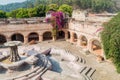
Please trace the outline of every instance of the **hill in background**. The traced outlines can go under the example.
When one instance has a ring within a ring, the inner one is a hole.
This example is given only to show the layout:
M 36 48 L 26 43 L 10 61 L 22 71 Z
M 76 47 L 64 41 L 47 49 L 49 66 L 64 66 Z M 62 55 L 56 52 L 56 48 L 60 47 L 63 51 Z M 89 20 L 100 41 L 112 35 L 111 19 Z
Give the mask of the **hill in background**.
M 5 5 L 0 5 L 0 10 L 2 10 L 6 12 L 11 12 L 9 11 L 15 10 L 19 8 L 28 8 L 26 7 L 31 6 L 31 8 L 34 4 L 35 0 L 30 0 L 23 2 L 20 3 L 16 2 L 18 3 L 13 3 Z
M 0 5 L 0 10 L 2 10 L 6 12 L 11 12 L 9 11 L 15 10 L 19 8 L 32 8 L 37 5 L 40 4 L 47 5 L 53 3 L 55 3 L 59 5 L 63 4 L 67 4 L 75 7 L 74 5 L 76 5 L 78 9 L 79 7 L 80 9 L 80 3 L 79 5 L 80 0 L 27 0 L 27 1 L 19 3 L 13 3 L 5 5 Z M 115 11 L 120 10 L 120 0 L 111 0 L 114 1 L 115 5 L 114 4 Z M 88 6 L 88 5 L 89 4 L 85 5 Z M 84 0 L 86 1 L 88 0 Z

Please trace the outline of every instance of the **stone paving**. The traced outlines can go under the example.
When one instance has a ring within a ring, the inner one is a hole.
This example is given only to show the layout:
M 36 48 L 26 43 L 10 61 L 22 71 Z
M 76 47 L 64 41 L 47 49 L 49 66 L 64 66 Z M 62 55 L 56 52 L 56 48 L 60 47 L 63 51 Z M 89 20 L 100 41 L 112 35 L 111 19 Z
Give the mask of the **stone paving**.
M 80 47 L 65 41 L 55 41 L 57 42 L 50 41 L 46 41 L 38 44 L 36 45 L 41 45 L 49 47 L 48 46 L 50 47 L 55 46 L 61 48 L 67 49 L 71 51 L 73 53 L 75 54 L 73 55 L 79 55 L 77 56 L 82 57 L 86 59 L 86 63 L 87 65 L 92 67 L 96 69 L 96 72 L 92 75 L 92 79 L 95 80 L 120 80 L 120 74 L 117 73 L 115 68 L 113 64 L 111 62 L 105 61 L 100 63 L 96 60 L 96 56 L 93 54 L 92 53 L 88 55 L 86 55 L 83 53 L 81 48 Z
M 82 63 L 82 65 L 86 65 L 91 67 L 95 69 L 97 70 L 93 73 L 92 78 L 93 79 L 85 79 L 88 80 L 120 80 L 120 74 L 117 73 L 115 68 L 113 64 L 111 62 L 105 61 L 100 63 L 96 60 L 96 56 L 93 54 L 92 53 L 87 55 L 85 54 L 84 53 L 82 49 L 80 47 L 65 41 L 61 40 L 58 40 L 54 42 L 52 41 L 45 41 L 34 45 L 41 46 L 39 47 L 43 46 L 45 48 L 49 48 L 54 47 L 62 49 L 68 50 L 74 55 L 76 55 L 86 60 L 84 61 L 86 62 Z M 55 80 L 78 80 L 80 79 L 74 78 L 72 78 L 77 76 L 73 75 L 71 76 L 73 77 L 69 76 L 65 76 L 58 73 L 53 72 L 51 71 L 47 71 L 43 76 L 43 80 L 52 80 L 50 79 Z M 52 77 L 54 76 L 55 78 L 53 79 Z M 80 80 L 81 80 L 85 80 L 81 78 Z M 2 79 L 0 78 L 0 80 L 4 80 Z M 26 44 L 25 46 L 27 46 Z M 49 75 L 50 74 L 52 75 Z

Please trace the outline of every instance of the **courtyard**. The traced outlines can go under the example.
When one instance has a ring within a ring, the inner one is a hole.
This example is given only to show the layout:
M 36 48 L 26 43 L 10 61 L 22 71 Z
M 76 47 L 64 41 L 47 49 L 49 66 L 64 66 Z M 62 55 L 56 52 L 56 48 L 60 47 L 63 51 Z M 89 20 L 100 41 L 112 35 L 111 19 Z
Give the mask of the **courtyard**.
M 47 42 L 43 42 L 36 45 L 42 45 L 47 47 L 48 46 L 55 46 L 61 48 L 67 49 L 73 53 L 75 54 L 73 55 L 76 55 L 86 60 L 86 62 L 87 63 L 83 64 L 91 67 L 97 70 L 93 73 L 92 78 L 94 80 L 119 80 L 120 78 L 120 74 L 117 73 L 114 65 L 110 61 L 106 61 L 106 60 L 100 63 L 96 60 L 96 56 L 93 54 L 92 53 L 88 55 L 85 55 L 83 51 L 82 53 L 82 48 L 80 48 L 80 47 L 65 41 L 58 41 L 54 42 L 50 41 L 51 42 L 45 41 Z M 64 78 L 63 80 L 65 80 Z M 67 78 L 66 80 L 68 80 Z
M 48 49 L 49 48 L 53 48 L 55 50 L 59 49 L 63 49 L 69 51 L 71 54 L 76 56 L 79 57 L 78 64 L 80 65 L 75 67 L 74 66 L 75 64 L 74 63 L 66 62 L 59 60 L 59 58 L 56 54 L 52 54 L 52 56 L 56 57 L 57 60 L 58 58 L 58 62 L 62 64 L 63 65 L 61 65 L 63 70 L 62 71 L 58 69 L 58 70 L 54 68 L 56 70 L 54 71 L 49 70 L 45 72 L 42 76 L 43 80 L 59 80 L 57 79 L 64 80 L 118 80 L 120 79 L 120 75 L 116 72 L 116 70 L 114 66 L 111 62 L 107 60 L 100 62 L 97 61 L 97 59 L 96 55 L 91 53 L 86 55 L 82 48 L 79 48 L 81 47 L 70 43 L 63 40 L 59 40 L 55 41 L 56 42 L 49 40 L 51 41 L 44 41 L 37 44 L 31 45 L 26 44 L 22 46 L 21 47 L 20 49 L 22 49 L 22 47 L 27 46 L 25 47 L 33 46 L 37 46 L 36 49 L 37 47 L 44 48 L 44 50 Z M 80 73 L 79 77 L 78 79 L 78 75 L 72 75 L 75 74 L 77 69 L 80 66 L 83 66 L 87 68 L 82 68 L 84 69 L 79 71 Z M 88 77 L 88 75 L 91 77 L 87 78 L 84 78 L 85 76 L 83 78 L 83 74 L 87 74 Z M 75 69 L 68 69 L 67 65 L 68 67 L 69 65 L 73 65 L 71 67 Z M 13 73 L 15 74 L 11 76 L 13 76 L 17 73 Z M 5 80 L 1 78 L 0 80 Z M 71 60 L 74 58 L 69 59 Z M 1 48 L 0 50 L 2 50 Z M 19 74 L 18 72 L 17 74 Z M 32 78 L 30 79 L 32 80 Z

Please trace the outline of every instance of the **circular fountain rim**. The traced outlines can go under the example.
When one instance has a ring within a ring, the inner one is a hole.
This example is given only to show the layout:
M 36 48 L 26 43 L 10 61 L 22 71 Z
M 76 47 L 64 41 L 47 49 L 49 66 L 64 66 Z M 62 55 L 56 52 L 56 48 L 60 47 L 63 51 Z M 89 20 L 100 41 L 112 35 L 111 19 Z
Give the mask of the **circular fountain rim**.
M 17 46 L 22 45 L 22 42 L 20 41 L 9 41 L 3 44 L 6 46 Z

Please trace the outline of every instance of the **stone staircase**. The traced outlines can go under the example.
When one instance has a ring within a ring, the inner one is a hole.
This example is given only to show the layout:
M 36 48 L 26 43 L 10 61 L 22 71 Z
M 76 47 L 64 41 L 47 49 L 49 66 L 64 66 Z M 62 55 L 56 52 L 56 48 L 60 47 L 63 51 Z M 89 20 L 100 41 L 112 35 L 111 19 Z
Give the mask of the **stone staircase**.
M 92 77 L 92 76 L 96 70 L 97 69 L 90 68 L 92 67 L 84 66 L 80 69 L 80 74 L 85 77 L 86 80 L 93 80 Z
M 86 60 L 83 58 L 76 55 L 74 55 L 76 59 L 74 60 L 77 62 L 84 64 L 86 63 Z M 71 53 L 70 50 L 66 49 L 66 53 L 70 53 L 68 54 L 73 55 L 72 51 Z
M 85 76 L 83 77 L 87 80 L 93 80 L 92 77 L 92 76 L 96 70 L 97 69 L 95 69 L 91 67 L 86 66 L 86 62 L 85 58 L 84 58 L 74 55 L 76 59 L 74 60 L 77 62 L 81 64 L 83 64 L 83 66 L 80 70 L 80 74 L 83 76 Z M 73 54 L 69 51 L 71 50 L 66 49 L 65 48 L 66 54 L 72 55 Z
M 79 71 L 80 75 L 82 75 L 83 76 L 85 80 L 93 80 L 92 77 L 92 76 L 96 70 L 96 69 L 93 68 L 86 65 L 86 60 L 84 58 L 74 55 L 69 51 L 71 50 L 65 49 L 66 50 L 61 49 L 53 48 L 51 54 L 56 55 L 62 56 L 60 55 L 65 55 L 66 58 L 68 58 L 66 56 L 68 56 L 72 58 L 72 60 L 67 60 L 68 61 L 72 62 L 70 61 L 76 62 L 81 64 L 82 66 Z M 66 60 L 62 60 L 65 61 L 67 61 Z M 72 57 L 73 56 L 75 57 Z M 52 72 L 51 71 L 51 73 L 52 73 Z M 52 79 L 52 78 L 51 77 L 51 79 Z

